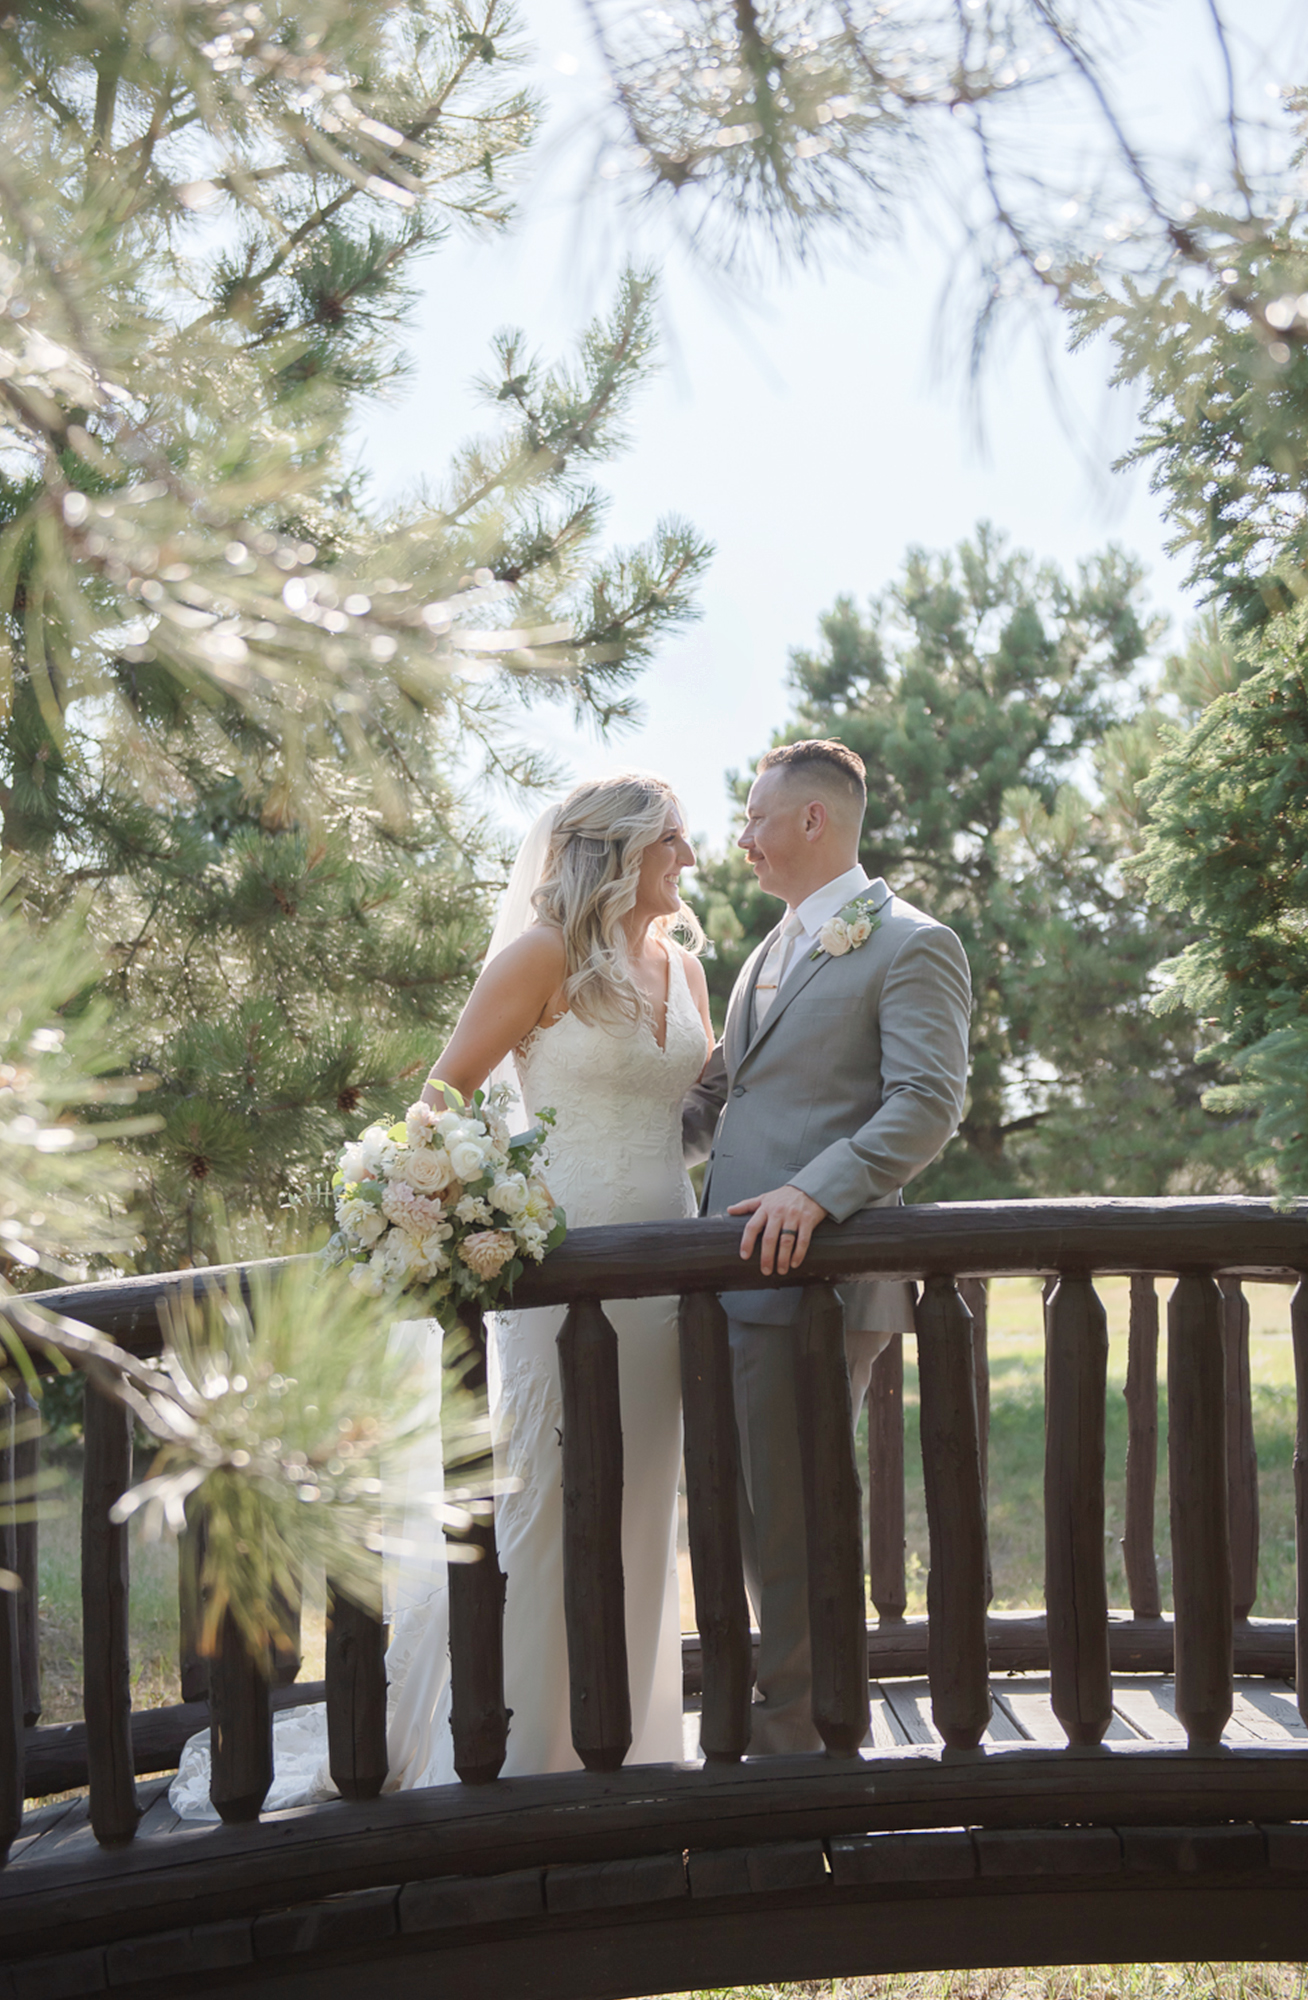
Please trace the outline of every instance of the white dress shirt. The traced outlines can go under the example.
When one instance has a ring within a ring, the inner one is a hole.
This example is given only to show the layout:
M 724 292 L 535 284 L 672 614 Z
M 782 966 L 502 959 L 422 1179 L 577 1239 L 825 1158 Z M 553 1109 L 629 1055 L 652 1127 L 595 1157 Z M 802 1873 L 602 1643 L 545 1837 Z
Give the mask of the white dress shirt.
M 861 865 L 856 865 L 824 884 L 788 913 L 779 936 L 765 957 L 756 982 L 754 1000 L 755 1031 L 762 1026 L 780 988 L 795 965 L 815 948 L 821 927 L 872 886 Z
M 855 899 L 865 894 L 872 884 L 860 864 L 856 865 L 826 883 L 796 906 L 795 913 L 804 927 L 796 941 L 787 970 L 793 968 L 800 956 L 808 953 L 816 946 L 818 934 L 823 926 Z

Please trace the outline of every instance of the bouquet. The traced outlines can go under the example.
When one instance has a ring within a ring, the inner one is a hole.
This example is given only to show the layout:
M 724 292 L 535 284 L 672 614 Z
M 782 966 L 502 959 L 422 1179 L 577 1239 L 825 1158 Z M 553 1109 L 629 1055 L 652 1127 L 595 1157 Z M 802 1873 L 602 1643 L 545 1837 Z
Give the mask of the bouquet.
M 435 1316 L 452 1326 L 461 1304 L 489 1307 L 510 1289 L 528 1259 L 538 1263 L 566 1234 L 566 1219 L 541 1174 L 553 1111 L 540 1111 L 536 1130 L 510 1138 L 504 1112 L 510 1093 L 502 1087 L 476 1092 L 469 1103 L 452 1087 L 433 1080 L 446 1098 L 446 1108 L 416 1102 L 394 1126 L 371 1125 L 343 1149 L 334 1179 L 338 1228 L 326 1247 L 328 1263 L 353 1262 L 350 1280 L 375 1297 L 404 1288 L 421 1288 Z

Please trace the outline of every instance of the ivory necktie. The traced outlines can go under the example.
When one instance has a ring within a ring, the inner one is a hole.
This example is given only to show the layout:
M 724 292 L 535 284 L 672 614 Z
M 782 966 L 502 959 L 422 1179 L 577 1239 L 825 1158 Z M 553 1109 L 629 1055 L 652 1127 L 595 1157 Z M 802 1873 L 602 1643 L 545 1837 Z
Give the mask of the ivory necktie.
M 775 1000 L 777 992 L 785 977 L 794 940 L 804 933 L 804 923 L 797 913 L 790 911 L 785 919 L 764 960 L 755 987 L 755 1028 L 762 1026 Z

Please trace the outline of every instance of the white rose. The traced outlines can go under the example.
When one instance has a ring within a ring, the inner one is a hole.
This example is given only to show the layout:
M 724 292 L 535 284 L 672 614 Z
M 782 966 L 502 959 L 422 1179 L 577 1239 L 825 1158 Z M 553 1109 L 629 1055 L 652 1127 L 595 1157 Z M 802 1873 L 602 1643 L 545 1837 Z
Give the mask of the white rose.
M 343 1178 L 347 1184 L 356 1183 L 365 1176 L 365 1167 L 363 1149 L 359 1142 L 350 1142 L 343 1148 L 339 1163 Z
M 370 1126 L 361 1134 L 359 1142 L 362 1153 L 365 1172 L 379 1178 L 388 1176 L 397 1156 L 396 1143 L 390 1139 L 386 1129 L 380 1126 Z
M 872 925 L 870 919 L 865 915 L 861 915 L 847 925 L 850 939 L 851 947 L 858 947 L 864 944 L 872 933 Z
M 452 1175 L 451 1163 L 448 1154 L 442 1149 L 424 1148 L 406 1150 L 397 1160 L 394 1178 L 405 1183 L 417 1193 L 427 1196 L 437 1195 L 449 1185 Z
M 529 1196 L 527 1182 L 521 1174 L 511 1174 L 495 1182 L 488 1197 L 492 1206 L 509 1216 L 520 1216 L 527 1207 Z
M 846 954 L 851 948 L 852 941 L 849 928 L 842 918 L 835 917 L 822 926 L 818 934 L 818 944 L 823 951 L 832 956 L 840 956 Z
M 488 1160 L 488 1148 L 483 1141 L 470 1136 L 447 1141 L 450 1163 L 456 1178 L 465 1183 L 476 1181 L 484 1174 Z
M 375 1243 L 386 1227 L 385 1219 L 378 1205 L 362 1200 L 354 1199 L 337 1202 L 337 1220 L 356 1246 L 368 1247 Z
M 373 1296 L 381 1296 L 386 1289 L 385 1278 L 375 1269 L 373 1259 L 366 1263 L 356 1263 L 350 1273 L 350 1282 L 366 1293 Z

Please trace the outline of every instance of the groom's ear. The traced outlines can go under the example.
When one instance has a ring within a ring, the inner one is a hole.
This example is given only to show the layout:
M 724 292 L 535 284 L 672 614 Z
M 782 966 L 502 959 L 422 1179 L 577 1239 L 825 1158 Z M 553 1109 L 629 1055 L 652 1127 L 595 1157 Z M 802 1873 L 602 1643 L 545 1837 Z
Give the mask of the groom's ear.
M 821 837 L 830 822 L 830 815 L 827 805 L 820 799 L 813 799 L 805 805 L 803 816 L 803 829 L 805 837 L 811 841 Z

